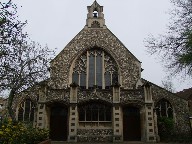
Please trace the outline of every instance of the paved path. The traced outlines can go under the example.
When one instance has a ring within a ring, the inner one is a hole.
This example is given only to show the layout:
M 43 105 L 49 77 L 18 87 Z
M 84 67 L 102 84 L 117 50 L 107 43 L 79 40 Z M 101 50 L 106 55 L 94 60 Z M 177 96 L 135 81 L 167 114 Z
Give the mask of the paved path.
M 102 142 L 98 143 L 97 142 L 93 142 L 93 144 L 145 144 L 142 142 L 122 142 L 118 143 L 108 142 L 110 143 L 106 142 Z M 53 141 L 55 142 L 51 142 L 51 144 L 74 144 L 76 143 L 64 142 L 59 142 Z M 89 144 L 92 142 L 77 142 L 77 144 Z
M 113 143 L 112 142 L 110 143 L 103 142 L 99 143 L 94 143 L 96 142 L 90 143 L 92 142 L 86 142 L 82 143 L 78 142 L 77 144 L 147 144 L 143 142 L 127 142 Z M 51 142 L 51 144 L 76 144 L 76 143 L 62 142 Z M 180 143 L 155 143 L 158 144 L 182 144 Z M 154 144 L 152 143 L 146 143 L 149 144 Z M 192 143 L 188 143 L 188 144 L 192 144 Z
M 104 142 L 99 143 L 93 142 L 92 144 L 145 144 L 142 142 L 126 142 L 114 143 L 110 142 L 112 143 L 108 142 L 110 143 Z M 63 142 L 51 142 L 51 144 L 75 144 L 77 143 Z M 85 142 L 81 143 L 83 142 L 79 142 L 76 144 L 90 144 L 92 143 L 90 142 Z

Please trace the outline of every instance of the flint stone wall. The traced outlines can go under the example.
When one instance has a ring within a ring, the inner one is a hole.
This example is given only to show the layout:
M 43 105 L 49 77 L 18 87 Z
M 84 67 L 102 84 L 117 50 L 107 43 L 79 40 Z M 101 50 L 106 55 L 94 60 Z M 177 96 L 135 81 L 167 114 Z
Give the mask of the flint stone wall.
M 97 91 L 91 90 L 78 90 L 77 96 L 78 102 L 78 103 L 87 102 L 91 100 L 93 100 L 98 101 L 96 100 L 104 101 L 110 103 L 114 102 L 113 101 L 113 96 L 112 89 L 108 90 L 95 90 Z
M 164 98 L 169 101 L 172 105 L 173 109 L 173 111 L 175 114 L 175 127 L 176 132 L 184 134 L 190 134 L 190 129 L 189 118 L 189 114 L 187 101 L 168 91 L 155 85 L 152 85 L 152 93 L 154 102 L 154 106 L 156 105 L 158 101 Z
M 44 88 L 45 87 L 43 87 L 39 85 L 35 85 L 35 86 L 29 88 L 19 93 L 14 97 L 12 107 L 15 113 L 16 108 L 24 101 L 28 98 L 32 100 L 35 105 L 37 105 L 37 102 L 39 95 L 40 90 L 42 92 Z
M 113 130 L 111 129 L 77 129 L 77 141 L 80 142 L 112 142 L 113 136 Z
M 143 88 L 139 88 L 141 89 L 129 90 L 121 89 L 120 94 L 120 103 L 123 105 L 129 105 L 127 104 L 139 107 L 142 107 L 144 104 L 144 92 Z
M 70 97 L 70 89 L 48 89 L 46 100 L 46 102 L 52 103 L 53 102 L 61 102 L 67 105 L 69 105 L 70 101 L 69 103 Z
M 133 89 L 135 86 L 137 82 L 140 77 L 140 69 L 141 71 L 140 63 L 135 56 L 132 55 L 128 50 L 109 29 L 84 29 L 78 33 L 72 40 L 72 41 L 68 43 L 66 47 L 57 55 L 55 59 L 51 61 L 50 73 L 51 79 L 49 86 L 60 89 L 65 88 L 70 85 L 69 84 L 70 72 L 71 66 L 76 57 L 80 56 L 83 52 L 94 47 L 98 47 L 103 49 L 111 55 L 116 61 L 119 67 L 122 82 L 122 86 L 126 89 Z

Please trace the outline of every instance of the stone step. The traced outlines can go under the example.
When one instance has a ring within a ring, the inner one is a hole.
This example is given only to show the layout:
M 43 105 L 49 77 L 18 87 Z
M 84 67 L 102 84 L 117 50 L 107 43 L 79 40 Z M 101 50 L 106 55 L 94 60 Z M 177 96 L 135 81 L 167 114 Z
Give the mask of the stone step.
M 51 144 L 67 144 L 67 142 L 59 141 L 52 141 Z
M 64 142 L 60 141 L 52 141 L 51 144 L 146 144 L 145 142 L 135 141 L 130 141 L 124 142 L 114 143 L 110 142 L 112 143 L 108 142 L 110 143 L 103 142 L 99 143 L 93 142 L 80 142 L 74 143 L 70 142 L 72 143 L 68 142 L 66 142 L 62 141 Z M 156 143 L 159 144 L 181 144 L 179 143 Z M 153 143 L 149 143 L 147 144 L 152 144 Z
M 93 142 L 92 143 L 93 144 L 144 144 L 146 143 L 136 141 L 132 141 L 130 142 L 122 142 L 116 143 L 108 142 L 110 143 L 104 142 L 99 143 Z M 62 141 L 52 141 L 51 144 L 92 144 L 90 143 L 92 142 L 79 142 L 75 143 Z
M 104 142 L 99 143 L 93 142 L 80 142 L 74 143 L 70 142 L 66 142 L 62 141 L 64 142 L 60 141 L 52 141 L 51 144 L 146 144 L 146 143 L 138 141 L 134 141 L 124 142 L 115 143 L 111 142 L 108 143 Z M 156 143 L 159 144 L 181 144 L 179 143 Z M 151 144 L 153 143 L 149 143 L 147 144 Z

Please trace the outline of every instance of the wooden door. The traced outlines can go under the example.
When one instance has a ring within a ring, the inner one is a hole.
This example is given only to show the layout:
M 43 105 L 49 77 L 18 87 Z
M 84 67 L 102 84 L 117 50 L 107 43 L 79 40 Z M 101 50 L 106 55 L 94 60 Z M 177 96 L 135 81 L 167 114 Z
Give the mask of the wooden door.
M 123 133 L 124 141 L 140 141 L 141 139 L 141 135 L 140 118 L 140 112 L 139 108 L 133 107 L 125 107 L 123 110 Z
M 55 141 L 67 141 L 67 137 L 68 133 L 67 129 L 68 113 L 68 109 L 66 107 L 60 106 L 55 106 L 51 108 L 50 123 L 50 138 Z

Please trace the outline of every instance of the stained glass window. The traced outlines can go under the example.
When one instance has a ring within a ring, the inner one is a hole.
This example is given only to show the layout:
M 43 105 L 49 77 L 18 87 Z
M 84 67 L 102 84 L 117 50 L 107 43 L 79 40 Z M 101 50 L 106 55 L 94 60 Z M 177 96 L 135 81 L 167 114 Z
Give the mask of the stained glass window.
M 72 82 L 76 82 L 83 88 L 93 88 L 94 84 L 95 85 L 100 89 L 108 89 L 113 83 L 118 83 L 119 81 L 118 69 L 117 65 L 115 61 L 109 54 L 104 51 L 100 49 L 98 49 L 94 48 L 96 49 L 89 50 L 85 52 L 75 61 L 75 65 L 73 69 Z M 79 76 L 80 74 L 80 78 L 79 80 Z M 88 77 L 88 81 L 87 79 Z
M 92 54 L 89 58 L 89 83 L 88 81 L 89 85 L 89 88 L 94 86 L 95 84 L 95 58 Z
M 101 55 L 97 55 L 96 60 L 96 83 L 99 88 L 102 88 L 102 59 Z

